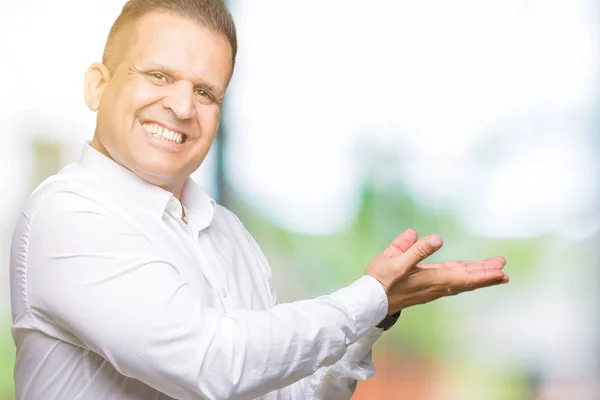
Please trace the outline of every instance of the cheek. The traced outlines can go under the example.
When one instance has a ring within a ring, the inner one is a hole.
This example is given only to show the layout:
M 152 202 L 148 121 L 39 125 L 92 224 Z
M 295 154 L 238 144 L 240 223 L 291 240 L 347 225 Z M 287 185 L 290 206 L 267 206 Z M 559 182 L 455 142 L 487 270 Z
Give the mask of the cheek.
M 137 82 L 129 84 L 130 86 L 121 90 L 117 102 L 121 111 L 127 114 L 121 117 L 123 122 L 130 125 L 138 115 L 140 111 L 158 102 L 161 98 L 161 94 L 159 89 L 145 82 Z
M 164 89 L 153 85 L 146 81 L 142 80 L 137 82 L 135 86 L 131 92 L 132 94 L 131 98 L 132 98 L 134 104 L 143 105 L 152 104 L 156 102 L 160 99 L 163 94 L 162 90 Z
M 215 106 L 216 107 L 200 107 L 197 111 L 198 115 L 198 119 L 202 134 L 202 139 L 208 139 L 212 140 L 215 135 L 218 128 L 221 116 L 221 112 L 219 108 Z

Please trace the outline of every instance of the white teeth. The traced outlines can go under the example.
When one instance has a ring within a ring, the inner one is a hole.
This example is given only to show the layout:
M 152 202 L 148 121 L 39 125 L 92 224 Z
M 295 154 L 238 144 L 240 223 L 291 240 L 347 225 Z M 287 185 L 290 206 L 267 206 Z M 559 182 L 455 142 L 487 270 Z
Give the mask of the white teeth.
M 174 142 L 179 143 L 179 144 L 183 142 L 183 135 L 179 133 L 171 131 L 165 128 L 160 125 L 153 123 L 144 123 L 142 125 L 144 129 L 154 137 Z

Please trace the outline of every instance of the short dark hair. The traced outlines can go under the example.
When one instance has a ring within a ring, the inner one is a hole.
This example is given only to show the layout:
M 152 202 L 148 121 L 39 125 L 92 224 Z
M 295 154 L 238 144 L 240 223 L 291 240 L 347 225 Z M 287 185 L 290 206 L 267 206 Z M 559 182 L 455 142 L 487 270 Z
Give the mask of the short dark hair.
M 102 61 L 110 70 L 114 70 L 119 63 L 123 53 L 127 50 L 129 43 L 122 35 L 123 31 L 129 29 L 144 15 L 154 11 L 163 12 L 190 19 L 207 28 L 226 37 L 230 44 L 232 52 L 232 65 L 234 65 L 237 52 L 237 38 L 235 25 L 232 17 L 222 0 L 129 0 L 124 6 L 120 14 L 113 24 L 108 36 L 103 54 Z

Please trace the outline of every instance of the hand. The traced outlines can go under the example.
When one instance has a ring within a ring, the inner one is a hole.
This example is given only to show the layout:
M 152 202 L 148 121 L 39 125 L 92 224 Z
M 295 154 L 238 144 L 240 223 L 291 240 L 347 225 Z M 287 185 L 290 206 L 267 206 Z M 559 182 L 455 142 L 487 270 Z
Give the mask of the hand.
M 367 267 L 365 274 L 372 276 L 380 282 L 384 288 L 388 297 L 388 314 L 393 314 L 400 310 L 414 305 L 427 303 L 439 298 L 509 282 L 509 278 L 502 270 L 507 261 L 501 257 L 494 257 L 489 259 L 471 262 L 461 261 L 449 261 L 430 264 L 417 264 L 440 249 L 443 241 L 439 235 L 429 235 L 417 241 L 417 235 L 414 230 L 410 229 L 397 236 L 386 249 L 372 260 Z

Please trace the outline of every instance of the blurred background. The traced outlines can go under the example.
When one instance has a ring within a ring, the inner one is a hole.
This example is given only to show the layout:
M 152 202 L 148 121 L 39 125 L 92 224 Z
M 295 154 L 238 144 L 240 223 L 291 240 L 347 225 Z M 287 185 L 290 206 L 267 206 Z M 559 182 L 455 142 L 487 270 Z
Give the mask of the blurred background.
M 240 47 L 236 70 L 227 97 L 219 140 L 194 178 L 222 203 L 236 212 L 268 256 L 282 301 L 309 298 L 335 290 L 360 276 L 368 262 L 405 228 L 412 227 L 421 235 L 436 232 L 443 236 L 446 244 L 433 260 L 482 258 L 505 255 L 511 284 L 446 299 L 405 310 L 398 324 L 373 349 L 377 376 L 360 384 L 353 399 L 504 400 L 600 399 L 600 182 L 600 3 L 596 0 L 425 0 L 417 2 L 404 0 L 302 0 L 254 1 L 229 0 L 228 4 L 237 22 Z M 82 76 L 90 63 L 100 60 L 106 36 L 124 0 L 3 0 L 0 18 L 1 83 L 0 210 L 0 400 L 13 399 L 14 346 L 11 338 L 8 269 L 10 236 L 22 204 L 36 185 L 66 164 L 77 160 L 84 141 L 92 138 L 95 116 L 84 105 Z

